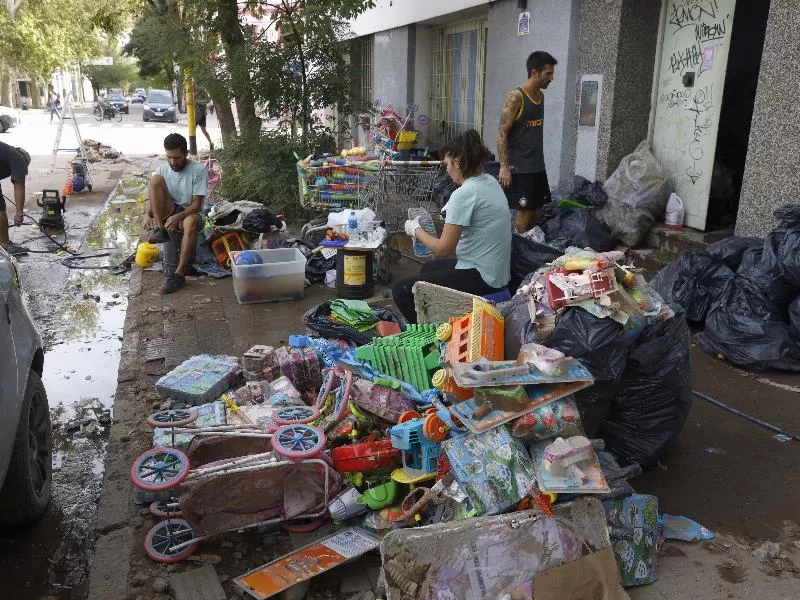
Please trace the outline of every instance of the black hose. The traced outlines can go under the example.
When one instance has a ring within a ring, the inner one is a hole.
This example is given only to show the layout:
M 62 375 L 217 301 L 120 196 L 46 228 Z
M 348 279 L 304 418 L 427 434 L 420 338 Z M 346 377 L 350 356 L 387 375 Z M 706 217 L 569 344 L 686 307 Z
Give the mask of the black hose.
M 800 436 L 789 433 L 776 426 L 741 411 L 723 403 L 705 394 L 692 390 L 692 394 L 716 406 L 741 417 L 760 426 L 794 441 L 800 441 Z

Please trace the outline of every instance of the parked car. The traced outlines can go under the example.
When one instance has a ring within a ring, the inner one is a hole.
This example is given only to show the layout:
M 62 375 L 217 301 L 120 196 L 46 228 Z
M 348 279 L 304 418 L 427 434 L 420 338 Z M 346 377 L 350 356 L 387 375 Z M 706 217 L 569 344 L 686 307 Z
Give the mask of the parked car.
M 109 103 L 117 109 L 121 113 L 129 114 L 129 105 L 127 101 L 121 93 L 115 92 L 110 92 L 108 95 L 108 99 Z
M 146 99 L 147 94 L 145 88 L 138 88 L 132 93 L 131 103 L 144 103 Z
M 42 342 L 21 293 L 19 275 L 16 261 L 0 247 L 0 365 L 0 415 L 0 525 L 9 526 L 25 524 L 39 518 L 47 509 L 52 487 L 52 456 L 53 440 L 47 396 L 42 380 L 44 356 Z
M 143 121 L 160 120 L 176 123 L 178 122 L 177 110 L 172 97 L 172 93 L 168 90 L 151 89 L 148 93 L 144 106 L 143 117 Z
M 19 125 L 19 120 L 15 112 L 12 108 L 4 106 L 0 106 L 0 133 L 3 133 L 10 128 Z

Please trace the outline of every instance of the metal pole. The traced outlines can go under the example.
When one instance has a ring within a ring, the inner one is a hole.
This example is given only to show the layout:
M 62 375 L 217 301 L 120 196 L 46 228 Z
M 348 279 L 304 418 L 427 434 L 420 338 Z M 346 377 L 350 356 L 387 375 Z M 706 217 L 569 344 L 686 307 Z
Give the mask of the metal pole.
M 185 83 L 186 97 L 189 143 L 189 153 L 192 155 L 197 155 L 197 148 L 195 111 L 194 94 L 192 80 L 190 71 L 185 71 Z

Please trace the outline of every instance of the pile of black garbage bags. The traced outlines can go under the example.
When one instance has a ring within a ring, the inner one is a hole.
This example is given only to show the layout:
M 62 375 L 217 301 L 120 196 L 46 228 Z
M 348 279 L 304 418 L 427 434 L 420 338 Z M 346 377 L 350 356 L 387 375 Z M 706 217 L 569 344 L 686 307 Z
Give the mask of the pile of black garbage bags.
M 800 204 L 783 206 L 773 213 L 779 223 L 765 239 L 733 236 L 712 244 L 703 252 L 686 254 L 660 271 L 651 283 L 665 300 L 683 305 L 690 323 L 704 324 L 705 330 L 695 336 L 697 343 L 706 351 L 722 357 L 739 366 L 762 370 L 775 369 L 800 372 Z
M 505 356 L 517 356 L 521 344 L 535 342 L 554 348 L 580 360 L 596 379 L 594 385 L 575 394 L 587 435 L 604 438 L 607 448 L 615 454 L 622 464 L 638 463 L 642 465 L 654 464 L 683 428 L 691 406 L 690 334 L 684 309 L 678 304 L 669 304 L 675 315 L 665 320 L 650 318 L 626 327 L 609 318 L 599 318 L 578 307 L 568 307 L 557 313 L 554 331 L 545 337 L 531 322 L 526 295 L 519 295 L 500 305 L 505 321 Z M 534 272 L 564 253 L 514 234 L 512 252 L 512 279 L 508 288 L 513 293 L 521 285 L 530 281 Z

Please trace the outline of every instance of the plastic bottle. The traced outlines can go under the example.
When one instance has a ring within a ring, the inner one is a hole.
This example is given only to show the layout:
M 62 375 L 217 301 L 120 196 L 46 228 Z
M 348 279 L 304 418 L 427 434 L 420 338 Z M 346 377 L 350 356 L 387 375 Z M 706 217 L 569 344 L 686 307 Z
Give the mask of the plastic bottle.
M 357 216 L 354 210 L 349 214 L 348 225 L 348 234 L 351 239 L 357 238 L 358 230 L 358 221 Z
M 684 222 L 684 208 L 682 200 L 674 191 L 669 198 L 665 214 L 665 226 L 670 229 L 682 229 Z

